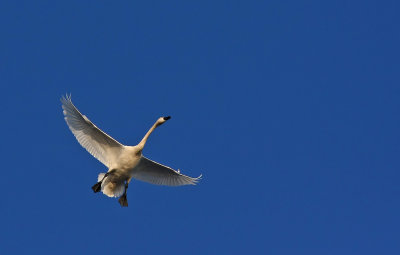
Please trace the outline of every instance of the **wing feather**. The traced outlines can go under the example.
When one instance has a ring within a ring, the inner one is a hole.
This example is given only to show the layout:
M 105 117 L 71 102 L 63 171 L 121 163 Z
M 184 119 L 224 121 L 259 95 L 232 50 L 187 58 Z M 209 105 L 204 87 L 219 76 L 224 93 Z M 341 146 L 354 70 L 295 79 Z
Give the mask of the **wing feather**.
M 146 158 L 142 156 L 140 161 L 134 170 L 133 178 L 142 181 L 158 185 L 174 186 L 189 185 L 194 185 L 201 179 L 201 175 L 196 178 L 190 177 L 182 174 L 178 171 L 174 170 L 171 168 L 158 163 Z
M 64 95 L 61 99 L 63 111 L 64 117 L 65 115 L 65 120 L 70 129 L 80 144 L 93 156 L 106 166 L 109 167 L 111 163 L 115 160 L 118 154 L 123 148 L 124 146 L 107 134 L 101 130 L 89 120 L 86 116 L 81 114 L 78 109 L 74 106 L 71 100 L 71 96 L 68 96 L 64 97 Z

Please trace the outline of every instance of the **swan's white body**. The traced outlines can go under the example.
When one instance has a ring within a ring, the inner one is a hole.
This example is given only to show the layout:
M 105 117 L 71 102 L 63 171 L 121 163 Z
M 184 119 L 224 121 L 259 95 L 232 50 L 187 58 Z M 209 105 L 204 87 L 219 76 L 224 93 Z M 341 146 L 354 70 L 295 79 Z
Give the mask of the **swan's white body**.
M 106 178 L 104 173 L 99 174 L 98 181 L 101 182 L 101 191 L 106 195 L 110 197 L 118 197 L 126 193 L 127 184 L 134 178 L 146 182 L 159 185 L 176 186 L 194 184 L 198 182 L 201 176 L 194 178 L 180 174 L 180 172 L 173 169 L 150 160 L 142 155 L 142 151 L 147 139 L 154 129 L 164 123 L 169 117 L 159 118 L 146 134 L 140 143 L 135 146 L 125 146 L 120 143 L 95 126 L 86 116 L 81 114 L 73 104 L 69 95 L 61 99 L 63 111 L 67 123 L 70 129 L 80 144 L 92 155 L 105 165 L 109 169 Z

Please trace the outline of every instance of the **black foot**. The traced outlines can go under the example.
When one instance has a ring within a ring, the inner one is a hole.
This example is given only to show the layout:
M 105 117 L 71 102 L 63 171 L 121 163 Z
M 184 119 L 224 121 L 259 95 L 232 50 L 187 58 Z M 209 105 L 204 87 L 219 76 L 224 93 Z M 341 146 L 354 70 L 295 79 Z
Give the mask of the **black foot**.
M 128 202 L 126 194 L 123 194 L 119 199 L 118 201 L 122 207 L 128 207 Z
M 101 188 L 101 182 L 100 182 L 96 183 L 96 184 L 92 186 L 92 189 L 95 193 L 100 192 Z
M 163 116 L 164 120 L 168 120 L 172 117 L 170 116 L 166 116 L 168 117 L 164 117 Z

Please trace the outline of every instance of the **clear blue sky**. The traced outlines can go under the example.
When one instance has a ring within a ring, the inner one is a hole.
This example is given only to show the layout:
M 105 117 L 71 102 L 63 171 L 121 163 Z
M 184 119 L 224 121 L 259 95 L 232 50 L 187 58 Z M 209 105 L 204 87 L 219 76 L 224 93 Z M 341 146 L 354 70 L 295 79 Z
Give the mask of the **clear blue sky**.
M 0 219 L 0 254 L 7 254 L 118 254 L 375 254 L 400 254 L 400 167 L 399 156 L 400 150 L 399 1 L 235 1 L 171 1 L 0 1 L 0 64 L 2 157 Z M 146 156 L 192 176 L 204 175 L 200 185 L 174 188 L 154 186 L 136 181 L 132 182 L 128 191 L 129 208 L 121 208 L 116 200 L 91 192 L 98 173 L 107 170 L 77 143 L 64 121 L 59 98 L 67 92 L 71 93 L 74 104 L 97 125 L 123 144 L 135 145 L 158 117 L 168 115 L 173 118 L 151 136 L 144 152 Z

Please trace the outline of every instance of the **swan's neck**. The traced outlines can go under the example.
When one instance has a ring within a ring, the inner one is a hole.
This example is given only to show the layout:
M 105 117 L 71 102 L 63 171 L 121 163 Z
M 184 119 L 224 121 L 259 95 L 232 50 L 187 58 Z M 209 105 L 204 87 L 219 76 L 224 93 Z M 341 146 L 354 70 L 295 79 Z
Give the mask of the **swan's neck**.
M 155 129 L 158 125 L 157 125 L 158 123 L 156 122 L 149 130 L 145 135 L 141 141 L 138 145 L 138 147 L 142 150 L 143 150 L 145 143 L 146 145 L 147 140 L 150 135 Z

